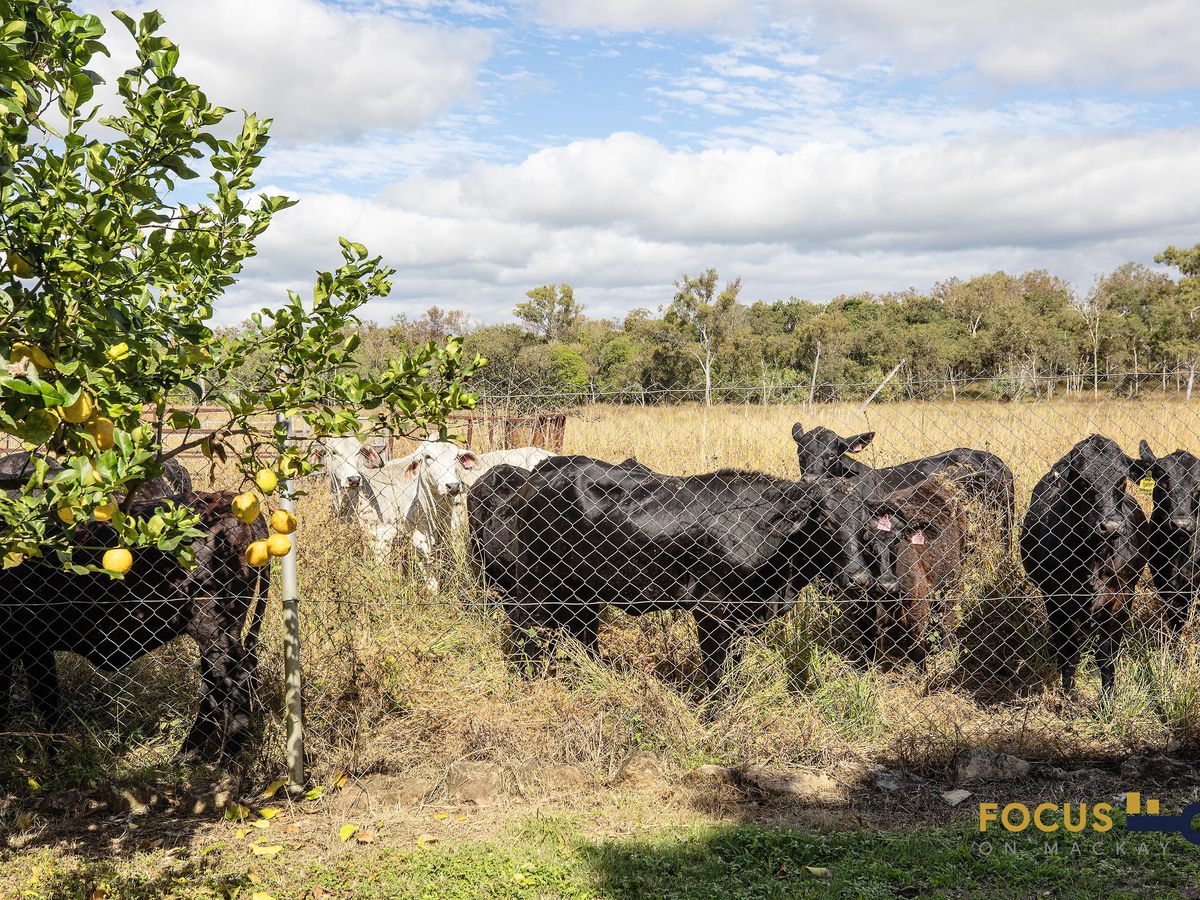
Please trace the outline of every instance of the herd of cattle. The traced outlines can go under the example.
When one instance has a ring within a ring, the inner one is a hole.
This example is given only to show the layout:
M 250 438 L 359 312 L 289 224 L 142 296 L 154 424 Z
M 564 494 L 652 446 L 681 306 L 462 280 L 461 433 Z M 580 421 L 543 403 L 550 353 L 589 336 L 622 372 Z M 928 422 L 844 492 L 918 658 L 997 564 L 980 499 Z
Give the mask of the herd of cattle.
M 1015 499 L 1012 471 L 991 452 L 960 448 L 887 468 L 871 468 L 851 458 L 874 438 L 874 432 L 844 438 L 825 428 L 793 428 L 801 475 L 796 481 L 731 469 L 689 476 L 662 475 L 631 459 L 618 464 L 531 448 L 479 453 L 429 438 L 404 457 L 388 460 L 382 449 L 349 437 L 314 442 L 313 453 L 325 463 L 336 513 L 364 528 L 381 563 L 401 540 L 410 543 L 432 591 L 438 589 L 431 560 L 452 535 L 468 532 L 472 554 L 489 586 L 502 600 L 520 658 L 544 655 L 548 638 L 567 632 L 595 654 L 601 611 L 608 606 L 636 615 L 658 610 L 689 610 L 696 622 L 706 686 L 716 689 L 743 641 L 794 606 L 807 585 L 819 582 L 846 604 L 863 650 L 872 661 L 924 664 L 933 633 L 953 633 L 953 600 L 975 539 L 967 509 L 990 512 L 1005 548 L 1013 540 Z M 51 731 L 62 725 L 54 651 L 72 651 L 111 671 L 185 633 L 200 646 L 201 708 L 183 747 L 189 756 L 236 752 L 252 731 L 257 636 L 266 592 L 261 571 L 244 564 L 245 547 L 266 534 L 262 522 L 243 525 L 229 511 L 230 494 L 193 491 L 187 471 L 172 463 L 158 483 L 143 487 L 136 504 L 147 509 L 167 496 L 196 508 L 202 519 L 194 570 L 183 570 L 165 555 L 145 553 L 125 580 L 72 574 L 29 564 L 0 572 L 0 731 L 5 726 L 16 664 L 21 663 L 32 699 Z M 1197 524 L 1200 459 L 1184 450 L 1158 458 L 1144 440 L 1133 458 L 1107 437 L 1092 435 L 1077 444 L 1036 483 L 1021 530 L 1018 550 L 1027 575 L 1045 599 L 1050 639 L 1065 690 L 1071 690 L 1084 646 L 1093 638 L 1103 686 L 1110 689 L 1135 586 L 1147 565 L 1173 633 L 1183 630 L 1200 583 Z M 1147 519 L 1126 482 L 1153 478 L 1153 514 Z M 90 549 L 115 543 L 112 528 L 94 523 L 78 531 Z M 0 476 L 18 476 L 29 464 L 28 453 L 0 458 Z

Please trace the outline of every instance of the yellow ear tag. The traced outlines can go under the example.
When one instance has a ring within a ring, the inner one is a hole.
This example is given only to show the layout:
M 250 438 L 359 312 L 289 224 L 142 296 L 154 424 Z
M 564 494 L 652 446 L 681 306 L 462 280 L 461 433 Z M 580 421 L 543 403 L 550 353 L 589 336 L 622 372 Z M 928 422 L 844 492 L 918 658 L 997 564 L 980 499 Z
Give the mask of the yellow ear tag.
M 1146 476 L 1141 479 L 1138 483 L 1138 487 L 1143 491 L 1147 491 L 1148 492 L 1154 490 L 1155 482 L 1152 477 Z

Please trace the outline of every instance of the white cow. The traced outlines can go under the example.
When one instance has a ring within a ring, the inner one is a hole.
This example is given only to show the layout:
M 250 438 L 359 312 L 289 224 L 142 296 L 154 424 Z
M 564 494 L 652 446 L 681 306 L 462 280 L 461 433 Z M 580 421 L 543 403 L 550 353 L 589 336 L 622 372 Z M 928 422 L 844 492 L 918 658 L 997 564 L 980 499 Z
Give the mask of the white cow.
M 525 448 L 479 454 L 446 441 L 426 439 L 410 454 L 390 461 L 377 470 L 368 473 L 364 493 L 371 498 L 377 512 L 377 521 L 363 524 L 372 535 L 372 544 L 377 560 L 384 561 L 401 537 L 409 536 L 424 565 L 452 532 L 456 534 L 465 523 L 465 492 L 489 467 L 503 463 L 529 469 L 552 454 L 539 448 Z M 426 575 L 431 587 L 436 590 L 436 578 Z
M 368 479 L 371 473 L 380 470 L 386 462 L 383 454 L 370 444 L 364 443 L 353 437 L 327 437 L 313 443 L 311 454 L 313 460 L 322 462 L 328 475 L 334 510 L 343 522 L 369 522 L 378 518 L 376 505 L 371 500 Z

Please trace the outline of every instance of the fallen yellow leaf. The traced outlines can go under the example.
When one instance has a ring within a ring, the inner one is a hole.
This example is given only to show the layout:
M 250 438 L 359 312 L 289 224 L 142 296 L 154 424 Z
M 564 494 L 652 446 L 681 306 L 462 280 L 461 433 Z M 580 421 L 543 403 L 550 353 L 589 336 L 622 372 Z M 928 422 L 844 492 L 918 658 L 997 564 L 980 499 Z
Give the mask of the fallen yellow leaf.
M 232 821 L 242 821 L 251 815 L 251 811 L 247 806 L 234 802 L 228 805 L 225 811 L 225 818 Z
M 428 833 L 424 833 L 417 836 L 416 841 L 417 845 L 421 847 L 426 847 L 438 843 L 438 837 Z
M 263 799 L 272 799 L 288 783 L 286 779 L 276 779 L 269 784 L 264 790 L 262 794 Z
M 359 826 L 352 824 L 344 824 L 339 829 L 338 833 L 339 839 L 343 842 L 347 841 L 351 837 L 359 830 Z
M 805 866 L 806 870 L 811 874 L 818 877 L 826 878 L 831 877 L 831 871 L 827 868 L 821 867 Z
M 377 836 L 374 831 L 365 830 L 361 830 L 354 834 L 356 842 L 363 844 L 367 844 L 375 842 Z
M 264 808 L 259 810 L 258 814 L 260 818 L 269 820 L 274 818 L 279 814 L 279 810 L 275 808 Z
M 339 788 L 343 786 L 349 779 L 349 773 L 342 771 L 335 775 L 331 783 L 332 787 Z
M 435 819 L 440 820 L 444 820 L 449 817 L 449 813 L 443 811 L 435 814 Z
M 284 849 L 282 845 L 256 845 L 251 846 L 252 853 L 258 856 L 273 858 L 279 854 Z
M 254 892 L 251 896 L 251 900 L 276 900 L 271 894 L 264 892 Z

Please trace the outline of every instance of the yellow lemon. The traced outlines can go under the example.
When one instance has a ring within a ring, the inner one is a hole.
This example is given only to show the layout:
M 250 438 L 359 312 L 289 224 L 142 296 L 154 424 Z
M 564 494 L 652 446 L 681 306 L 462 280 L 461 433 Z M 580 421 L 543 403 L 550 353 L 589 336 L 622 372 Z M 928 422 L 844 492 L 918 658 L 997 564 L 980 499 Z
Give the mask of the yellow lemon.
M 66 506 L 62 506 L 57 509 L 56 513 L 59 519 L 65 524 L 69 526 L 74 524 L 75 520 L 74 514 L 70 508 Z
M 247 491 L 235 497 L 231 504 L 231 508 L 236 518 L 240 521 L 247 524 L 253 521 L 259 516 L 260 506 L 258 498 Z
M 271 514 L 270 523 L 272 530 L 282 535 L 289 535 L 295 531 L 297 524 L 297 520 L 294 514 L 286 510 L 278 509 Z
M 15 362 L 23 358 L 29 358 L 39 369 L 47 369 L 52 367 L 52 362 L 44 351 L 35 345 L 23 342 L 16 342 L 12 345 L 11 360 Z
M 105 570 L 122 574 L 127 573 L 131 568 L 133 559 L 131 552 L 127 549 L 118 547 L 107 550 L 102 559 L 102 565 Z
M 86 392 L 81 392 L 79 397 L 71 404 L 62 408 L 62 417 L 71 424 L 82 424 L 91 418 L 93 410 L 92 403 Z
M 118 508 L 116 502 L 110 501 L 109 502 L 97 507 L 93 511 L 93 515 L 96 521 L 105 522 L 111 520 Z
M 97 416 L 90 419 L 84 429 L 92 435 L 101 451 L 111 449 L 114 445 L 114 424 L 111 419 L 103 416 Z
M 103 478 L 98 469 L 93 466 L 91 466 L 85 474 L 82 480 L 85 485 L 97 485 L 102 483 Z
M 259 540 L 251 543 L 247 548 L 244 555 L 244 559 L 247 564 L 254 567 L 260 567 L 266 565 L 269 561 L 271 556 L 268 546 L 268 541 L 264 540 Z
M 115 361 L 123 359 L 129 355 L 130 350 L 129 345 L 125 342 L 121 342 L 109 347 L 105 352 L 105 356 L 111 361 Z
M 290 538 L 282 534 L 273 534 L 267 541 L 268 550 L 271 556 L 280 557 L 285 556 L 290 551 L 292 546 Z
M 255 481 L 260 490 L 265 494 L 269 494 L 275 491 L 278 481 L 277 477 L 273 471 L 264 468 L 258 471 L 255 477 Z
M 20 254 L 16 253 L 11 253 L 8 259 L 10 269 L 16 277 L 23 279 L 31 278 L 35 275 L 35 271 L 30 261 Z

